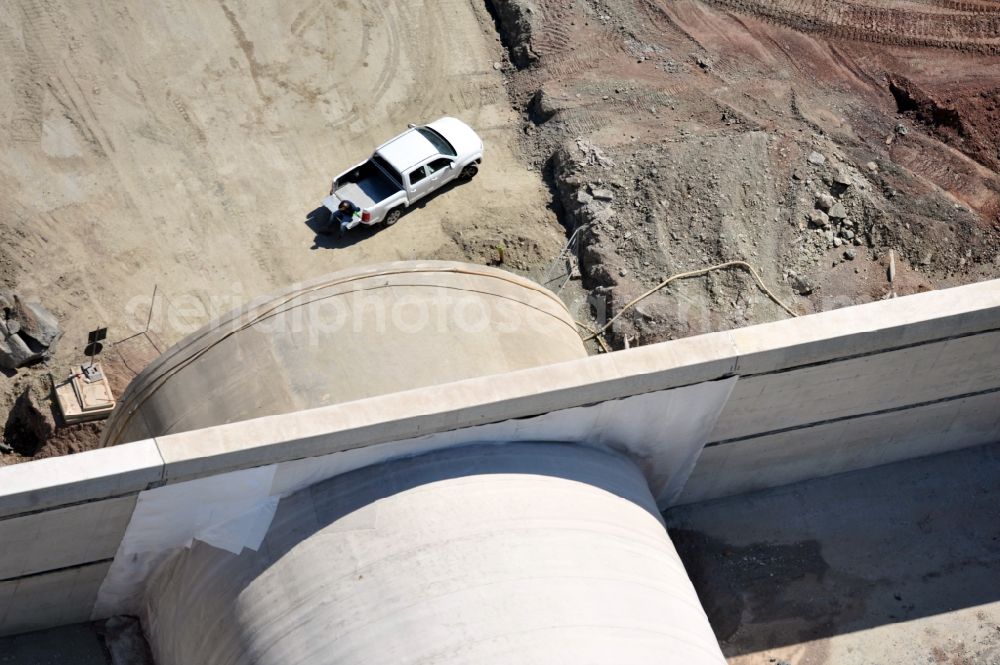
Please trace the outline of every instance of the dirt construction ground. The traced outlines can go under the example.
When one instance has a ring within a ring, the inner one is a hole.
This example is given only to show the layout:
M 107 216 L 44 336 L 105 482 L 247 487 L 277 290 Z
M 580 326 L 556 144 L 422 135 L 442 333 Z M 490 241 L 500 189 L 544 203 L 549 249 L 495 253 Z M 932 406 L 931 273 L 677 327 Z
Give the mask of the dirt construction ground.
M 499 263 L 559 291 L 579 319 L 622 316 L 606 338 L 613 349 L 752 324 L 800 314 L 1000 277 L 1000 0 L 138 0 L 8 0 L 0 5 L 0 289 L 40 298 L 65 331 L 51 360 L 0 376 L 0 464 L 87 449 L 98 441 L 101 424 L 55 427 L 48 376 L 61 377 L 82 360 L 88 330 L 110 327 L 104 364 L 116 394 L 149 360 L 212 317 L 290 284 L 349 266 L 409 258 Z M 811 639 L 772 592 L 775 584 L 754 579 L 743 602 L 762 611 L 734 616 L 727 586 L 715 589 L 723 617 L 714 625 L 728 656 L 739 665 L 851 663 L 997 663 L 997 616 L 970 613 L 979 577 L 960 584 L 956 602 L 906 577 L 903 588 L 878 586 L 860 610 L 844 595 L 842 607 L 807 606 L 824 639 L 916 619 L 947 636 L 897 649 L 878 632 L 866 633 L 851 657 L 798 644 Z M 405 128 L 444 115 L 460 117 L 480 132 L 487 149 L 478 177 L 424 201 L 390 228 L 354 231 L 342 240 L 320 233 L 317 209 L 335 175 Z M 765 542 L 770 525 L 752 521 L 727 545 L 710 509 L 675 516 L 699 552 L 714 544 L 738 555 L 721 580 L 757 575 L 755 556 L 779 557 L 797 577 L 792 590 L 822 598 L 844 578 L 843 594 L 867 594 L 870 579 L 794 543 L 824 539 L 834 551 L 845 530 L 793 533 L 788 546 Z M 676 281 L 630 309 L 626 304 L 672 275 L 733 261 L 749 263 L 774 293 L 768 296 L 739 268 Z M 955 514 L 995 511 L 995 503 L 957 497 Z M 993 532 L 971 542 L 968 547 L 996 548 Z M 834 505 L 837 495 L 818 488 L 821 506 Z M 898 535 L 898 542 L 917 542 L 912 528 Z M 801 506 L 775 500 L 794 518 Z M 970 644 L 956 642 L 961 621 Z
M 1000 273 L 1000 2 L 817 0 L 495 0 L 500 24 L 518 70 L 509 78 L 512 96 L 523 112 L 526 149 L 555 186 L 569 227 L 581 227 L 578 257 L 586 286 L 606 301 L 610 314 L 669 275 L 736 259 L 748 261 L 795 311 L 804 313 L 989 278 Z M 614 336 L 615 345 L 641 343 L 770 320 L 786 314 L 739 272 L 727 271 L 677 283 L 627 312 Z
M 145 328 L 155 285 L 152 334 L 109 349 L 105 356 L 119 389 L 150 357 L 217 314 L 292 283 L 349 266 L 411 258 L 463 259 L 485 264 L 496 259 L 496 246 L 504 246 L 505 267 L 529 273 L 558 254 L 566 237 L 549 205 L 551 198 L 538 175 L 514 155 L 513 135 L 521 130 L 496 64 L 503 50 L 485 5 L 464 0 L 264 3 L 199 1 L 134 3 L 21 0 L 0 4 L 0 287 L 40 296 L 66 330 L 54 359 L 41 368 L 0 379 L 0 408 L 5 416 L 13 399 L 40 373 L 63 374 L 81 355 L 88 330 L 107 324 L 113 341 Z M 476 179 L 438 194 L 389 229 L 355 231 L 343 241 L 317 234 L 306 222 L 328 192 L 332 175 L 367 157 L 371 150 L 415 122 L 429 121 L 447 113 L 475 126 L 486 143 L 484 163 Z
M 31 386 L 37 399 L 15 405 L 3 439 L 13 445 L 27 430 L 46 430 L 31 404 L 44 400 L 46 373 L 61 375 L 80 357 L 87 330 L 106 324 L 114 342 L 150 326 L 150 334 L 110 346 L 104 359 L 116 391 L 164 348 L 211 317 L 261 294 L 341 267 L 402 258 L 441 258 L 496 263 L 502 246 L 505 267 L 534 276 L 562 294 L 578 317 L 623 315 L 607 337 L 615 348 L 773 320 L 800 314 L 1000 276 L 1000 3 L 996 0 L 675 0 L 479 0 L 251 3 L 234 0 L 144 3 L 19 0 L 0 5 L 0 286 L 40 297 L 67 331 L 52 361 L 1 379 L 0 412 Z M 434 196 L 387 230 L 352 232 L 344 242 L 316 233 L 315 211 L 335 174 L 405 127 L 444 114 L 461 117 L 481 132 L 487 156 L 477 179 Z M 781 304 L 761 291 L 744 271 L 730 268 L 674 283 L 630 309 L 625 304 L 671 275 L 733 260 L 754 266 Z M 59 431 L 46 455 L 85 448 L 98 427 Z

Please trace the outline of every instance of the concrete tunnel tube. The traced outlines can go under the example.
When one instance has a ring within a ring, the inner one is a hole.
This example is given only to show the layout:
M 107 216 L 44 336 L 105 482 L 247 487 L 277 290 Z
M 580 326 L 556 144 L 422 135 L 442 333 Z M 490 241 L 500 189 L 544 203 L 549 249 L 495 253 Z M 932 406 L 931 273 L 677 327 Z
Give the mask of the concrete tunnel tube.
M 557 296 L 530 280 L 499 269 L 454 262 L 408 260 L 336 272 L 256 301 L 206 325 L 165 352 L 128 385 L 103 434 L 102 445 L 106 446 L 270 415 L 282 414 L 437 384 L 577 359 L 587 355 L 573 319 Z
M 317 484 L 281 500 L 263 545 L 236 555 L 199 542 L 173 555 L 150 579 L 141 617 L 158 665 L 278 665 L 391 663 L 395 665 L 493 663 L 536 665 L 602 663 L 704 665 L 725 663 L 694 589 L 664 527 L 646 483 L 636 466 L 620 455 L 575 444 L 515 443 L 455 448 L 366 467 Z
M 697 596 L 669 538 L 642 473 L 623 455 L 574 443 L 500 443 L 452 448 L 366 467 L 326 480 L 281 499 L 261 547 L 235 554 L 198 541 L 173 553 L 148 576 L 141 604 L 143 625 L 158 665 L 188 665 L 195 662 L 272 665 L 327 663 L 566 663 L 603 662 L 700 664 L 725 662 Z M 337 273 L 250 306 L 186 338 L 138 377 L 124 394 L 105 441 L 118 443 L 451 381 L 579 358 L 586 355 L 572 319 L 559 299 L 532 282 L 498 270 L 441 262 L 408 262 Z M 372 293 L 386 308 L 401 302 L 438 306 L 446 319 L 472 298 L 489 317 L 488 331 L 463 324 L 443 329 L 394 326 L 373 318 Z M 318 319 L 300 313 L 335 299 L 343 300 L 342 310 L 362 318 L 346 327 L 309 330 Z M 364 340 L 369 354 L 325 352 L 345 335 L 353 342 Z M 297 310 L 305 324 L 260 325 L 278 314 Z

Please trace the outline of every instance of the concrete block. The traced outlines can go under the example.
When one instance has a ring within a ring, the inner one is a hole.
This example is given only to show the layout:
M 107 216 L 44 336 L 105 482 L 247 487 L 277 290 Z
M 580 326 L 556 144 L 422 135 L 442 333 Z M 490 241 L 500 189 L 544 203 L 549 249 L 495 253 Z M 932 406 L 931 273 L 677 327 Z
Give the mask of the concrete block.
M 111 564 L 106 562 L 60 570 L 51 573 L 0 582 L 0 637 L 89 620 L 97 592 Z
M 674 388 L 717 379 L 734 374 L 737 366 L 737 350 L 729 330 L 657 344 L 604 355 L 596 358 L 608 358 L 613 363 L 620 385 L 618 392 L 625 396 Z M 577 362 L 581 366 L 587 364 L 589 358 Z
M 782 372 L 741 378 L 711 437 L 713 442 L 832 419 L 884 410 L 976 392 L 1000 386 L 1000 332 L 991 332 L 888 352 Z
M 68 456 L 49 458 L 16 465 L 0 467 L 0 517 L 47 509 L 68 504 L 123 495 L 140 491 L 161 481 L 163 473 L 163 461 L 154 442 L 147 440 L 119 446 L 83 452 Z
M 915 411 L 910 418 L 898 424 L 894 435 L 882 449 L 881 463 L 890 463 L 906 459 L 936 454 L 1000 441 L 1000 391 L 929 406 Z
M 809 363 L 823 362 L 833 359 L 942 339 L 973 332 L 980 332 L 1000 327 L 1000 279 L 985 282 L 844 308 L 823 313 L 730 331 L 739 353 L 738 374 L 745 375 L 773 371 Z
M 3 555 L 0 559 L 0 579 L 8 579 L 55 569 L 89 563 L 113 557 L 131 517 L 137 496 L 133 495 L 79 504 L 0 520 L 0 541 L 3 545 Z
M 705 449 L 676 505 L 689 503 L 788 484 L 805 478 L 820 477 L 842 471 L 840 460 L 835 454 L 842 446 L 843 421 L 828 425 L 710 447 Z M 716 463 L 722 455 L 725 462 L 724 472 L 719 470 Z M 731 448 L 727 452 L 720 449 Z
M 921 407 L 850 419 L 708 447 L 703 451 L 687 484 L 675 505 L 686 504 L 790 484 L 796 482 L 999 441 L 1000 391 L 973 397 L 932 404 Z

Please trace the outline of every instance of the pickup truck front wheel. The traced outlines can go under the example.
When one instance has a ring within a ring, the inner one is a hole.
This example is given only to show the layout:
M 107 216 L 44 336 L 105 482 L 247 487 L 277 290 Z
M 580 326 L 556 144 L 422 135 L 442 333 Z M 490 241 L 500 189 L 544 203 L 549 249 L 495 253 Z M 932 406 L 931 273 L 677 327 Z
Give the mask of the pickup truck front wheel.
M 459 178 L 465 181 L 471 180 L 478 172 L 478 166 L 474 164 L 470 164 L 465 167 L 460 173 Z
M 389 211 L 386 216 L 384 220 L 385 227 L 391 226 L 395 224 L 400 218 L 402 214 L 402 210 L 398 208 Z

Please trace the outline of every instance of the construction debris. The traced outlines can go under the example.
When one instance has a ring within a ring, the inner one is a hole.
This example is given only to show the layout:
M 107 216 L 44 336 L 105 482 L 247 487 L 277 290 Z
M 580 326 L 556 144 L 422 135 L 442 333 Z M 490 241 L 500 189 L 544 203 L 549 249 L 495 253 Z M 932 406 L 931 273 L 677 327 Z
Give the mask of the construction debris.
M 54 316 L 44 308 L 38 300 L 33 298 L 25 298 L 10 292 L 0 292 L 0 367 L 10 371 L 48 358 L 54 345 L 61 336 L 62 332 Z
M 576 138 L 576 144 L 579 150 L 584 154 L 583 163 L 592 166 L 600 166 L 607 169 L 615 166 L 614 162 L 604 154 L 603 150 L 591 142 L 582 138 Z
M 825 164 L 826 160 L 825 156 L 818 152 L 812 151 L 808 157 L 808 162 L 814 165 L 820 166 Z

